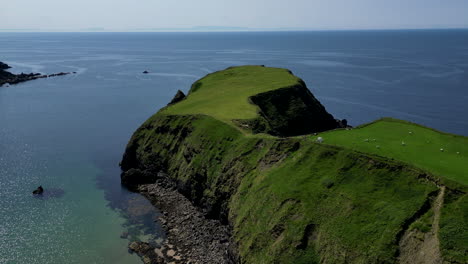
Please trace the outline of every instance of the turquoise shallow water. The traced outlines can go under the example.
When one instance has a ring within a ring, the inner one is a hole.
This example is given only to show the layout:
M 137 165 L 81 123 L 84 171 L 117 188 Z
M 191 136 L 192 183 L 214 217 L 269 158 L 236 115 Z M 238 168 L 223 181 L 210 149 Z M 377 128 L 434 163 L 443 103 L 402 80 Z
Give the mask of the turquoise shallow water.
M 468 108 L 466 104 L 468 97 L 468 31 L 450 31 L 435 31 L 248 33 L 171 33 L 149 34 L 125 33 L 34 33 L 0 33 L 0 59 L 14 67 L 12 71 L 52 73 L 63 71 L 77 71 L 75 75 L 33 81 L 0 89 L 0 264 L 9 263 L 139 263 L 138 257 L 128 254 L 126 247 L 131 239 L 158 240 L 164 235 L 155 221 L 159 213 L 141 196 L 130 193 L 120 186 L 118 165 L 127 142 L 134 130 L 151 115 L 166 104 L 179 89 L 186 91 L 194 81 L 208 73 L 234 65 L 257 64 L 288 68 L 305 80 L 311 90 L 336 118 L 347 118 L 353 126 L 385 116 L 391 116 L 419 123 L 449 132 L 468 135 Z M 47 191 L 43 199 L 34 198 L 30 192 L 42 184 Z M 119 238 L 123 232 L 131 233 L 128 239 Z M 145 70 L 151 71 L 146 76 L 141 72 Z
M 1 174 L 2 178 L 0 208 L 1 213 L 0 240 L 0 263 L 139 263 L 137 258 L 127 253 L 126 248 L 128 240 L 118 238 L 123 231 L 126 221 L 121 212 L 114 210 L 107 206 L 108 201 L 104 200 L 104 191 L 96 188 L 96 178 L 102 171 L 88 160 L 83 160 L 81 156 L 76 154 L 71 157 L 62 153 L 57 153 L 46 147 L 24 141 L 20 137 L 8 138 L 9 131 L 2 129 L 0 135 L 11 144 L 3 148 L 0 157 Z M 43 197 L 38 198 L 31 196 L 31 191 L 40 184 L 47 188 Z

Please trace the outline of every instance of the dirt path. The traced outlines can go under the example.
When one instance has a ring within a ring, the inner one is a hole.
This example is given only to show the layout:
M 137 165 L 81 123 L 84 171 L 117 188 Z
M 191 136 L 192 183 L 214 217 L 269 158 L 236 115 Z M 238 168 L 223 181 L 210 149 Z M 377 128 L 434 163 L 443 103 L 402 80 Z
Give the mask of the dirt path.
M 416 229 L 410 231 L 406 231 L 400 242 L 400 255 L 397 263 L 406 264 L 439 264 L 443 262 L 440 252 L 439 237 L 439 226 L 441 211 L 443 205 L 445 192 L 445 186 L 442 186 L 433 204 L 431 209 L 433 213 L 431 230 L 425 234 Z

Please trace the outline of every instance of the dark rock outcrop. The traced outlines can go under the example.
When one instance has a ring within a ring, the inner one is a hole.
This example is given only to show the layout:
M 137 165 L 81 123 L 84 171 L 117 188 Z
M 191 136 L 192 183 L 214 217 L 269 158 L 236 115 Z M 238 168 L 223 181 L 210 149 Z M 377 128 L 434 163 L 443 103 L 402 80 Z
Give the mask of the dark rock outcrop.
M 155 175 L 146 170 L 142 170 L 133 168 L 126 171 L 121 174 L 121 183 L 131 189 L 133 189 L 139 185 L 143 184 L 147 184 L 154 183 L 156 178 L 155 179 Z
M 6 84 L 6 80 L 8 80 L 14 77 L 16 75 L 4 70 L 11 68 L 10 66 L 4 63 L 0 62 L 0 86 L 2 86 L 5 82 Z
M 186 95 L 180 90 L 178 90 L 176 94 L 173 98 L 168 104 L 169 105 L 171 105 L 179 102 L 185 99 L 186 97 Z
M 0 70 L 5 70 L 11 68 L 10 66 L 2 62 L 0 62 Z
M 47 74 L 43 75 L 39 73 L 31 73 L 27 74 L 23 73 L 19 74 L 14 74 L 7 71 L 5 70 L 11 68 L 10 66 L 4 63 L 0 62 L 0 86 L 4 85 L 5 84 L 11 84 L 11 85 L 32 80 L 51 77 L 62 76 L 70 74 L 72 74 L 72 72 L 62 72 L 54 74 L 47 75 Z M 77 72 L 73 72 L 73 74 L 75 73 Z
M 247 121 L 239 120 L 239 123 L 251 128 L 254 133 L 268 133 L 277 136 L 284 137 L 308 134 L 330 130 L 345 127 L 341 121 L 337 121 L 313 95 L 307 87 L 305 83 L 301 80 L 298 85 L 291 87 L 279 89 L 260 94 L 250 97 L 250 101 L 259 107 L 260 111 L 260 117 L 256 119 Z
M 33 192 L 34 195 L 39 195 L 43 194 L 44 190 L 42 186 L 40 186 L 35 190 Z

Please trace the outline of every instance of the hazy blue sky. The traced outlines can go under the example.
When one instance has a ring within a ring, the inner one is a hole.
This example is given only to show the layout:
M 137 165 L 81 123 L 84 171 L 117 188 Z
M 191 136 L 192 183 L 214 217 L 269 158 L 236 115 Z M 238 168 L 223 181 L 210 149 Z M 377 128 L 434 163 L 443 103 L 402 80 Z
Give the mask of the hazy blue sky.
M 232 0 L 228 1 L 220 0 L 75 0 L 0 0 L 0 30 L 82 31 L 87 30 L 129 31 L 151 29 L 185 29 L 195 27 L 237 27 L 255 29 L 275 29 L 286 28 L 309 29 L 354 29 L 409 28 L 468 28 L 468 0 Z

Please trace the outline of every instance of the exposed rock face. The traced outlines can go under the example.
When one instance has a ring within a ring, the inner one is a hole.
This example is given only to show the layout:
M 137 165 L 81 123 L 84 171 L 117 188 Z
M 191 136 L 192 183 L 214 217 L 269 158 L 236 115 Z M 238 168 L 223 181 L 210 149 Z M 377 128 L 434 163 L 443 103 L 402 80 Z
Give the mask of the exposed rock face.
M 254 133 L 260 133 L 264 132 L 278 136 L 293 136 L 307 134 L 329 130 L 342 127 L 342 124 L 336 120 L 332 115 L 327 112 L 325 108 L 311 93 L 304 82 L 301 80 L 299 85 L 292 87 L 275 90 L 250 97 L 251 102 L 257 105 L 260 109 L 260 113 L 261 117 L 252 122 Z
M 15 75 L 9 72 L 5 71 L 7 69 L 11 68 L 10 66 L 4 63 L 0 62 L 0 86 L 2 86 L 5 82 L 6 84 L 6 80 L 12 79 Z
M 10 66 L 2 62 L 0 62 L 0 70 L 5 70 L 11 68 Z
M 143 171 L 139 169 L 132 168 L 130 170 L 123 172 L 121 176 L 121 180 L 122 184 L 123 184 L 131 189 L 133 189 L 139 185 L 144 184 L 154 183 L 155 181 L 155 175 L 148 171 Z
M 186 95 L 180 90 L 178 90 L 176 94 L 173 98 L 168 105 L 171 105 L 179 102 L 185 99 L 186 97 Z

